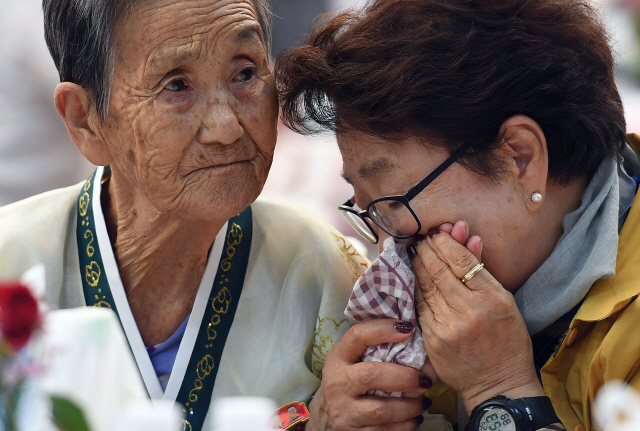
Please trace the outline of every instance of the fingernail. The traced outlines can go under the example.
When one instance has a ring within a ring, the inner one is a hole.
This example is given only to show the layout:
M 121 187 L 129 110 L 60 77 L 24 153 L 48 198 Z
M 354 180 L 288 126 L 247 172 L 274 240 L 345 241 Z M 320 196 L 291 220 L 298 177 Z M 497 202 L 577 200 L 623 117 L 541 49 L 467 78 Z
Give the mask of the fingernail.
M 420 376 L 419 379 L 419 386 L 427 389 L 432 387 L 433 383 L 431 379 L 429 377 L 425 376 Z
M 432 402 L 431 399 L 427 398 L 424 398 L 422 401 L 422 406 L 424 410 L 426 410 L 432 406 Z
M 437 228 L 431 228 L 427 233 L 427 235 L 431 238 L 433 238 L 440 233 L 440 230 Z
M 421 416 L 417 416 L 415 419 L 418 426 L 422 424 L 424 421 L 424 416 L 420 415 Z
M 409 245 L 407 248 L 407 250 L 408 256 L 410 260 L 413 260 L 416 255 L 417 255 L 417 251 L 414 245 Z
M 400 321 L 395 324 L 395 329 L 399 332 L 404 334 L 409 333 L 410 333 L 414 330 L 414 326 L 410 322 L 406 322 Z

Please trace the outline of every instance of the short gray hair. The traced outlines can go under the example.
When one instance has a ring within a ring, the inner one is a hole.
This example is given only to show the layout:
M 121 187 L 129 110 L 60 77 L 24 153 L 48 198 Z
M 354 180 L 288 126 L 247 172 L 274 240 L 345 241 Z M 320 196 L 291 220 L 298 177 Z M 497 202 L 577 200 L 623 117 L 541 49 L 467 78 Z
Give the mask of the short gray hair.
M 62 82 L 72 82 L 87 89 L 100 119 L 104 120 L 108 113 L 111 84 L 116 56 L 114 40 L 114 29 L 119 19 L 136 4 L 138 0 L 43 0 L 45 38 Z M 270 54 L 272 17 L 268 0 L 251 0 L 256 10 L 268 54 Z

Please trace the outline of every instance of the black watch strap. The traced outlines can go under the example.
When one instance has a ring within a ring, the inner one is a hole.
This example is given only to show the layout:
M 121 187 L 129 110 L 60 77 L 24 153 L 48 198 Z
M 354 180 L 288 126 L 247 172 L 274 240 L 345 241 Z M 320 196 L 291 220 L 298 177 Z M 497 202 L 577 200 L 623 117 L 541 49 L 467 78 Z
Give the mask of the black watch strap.
M 535 431 L 552 424 L 560 422 L 556 414 L 550 399 L 546 396 L 539 396 L 537 397 L 528 397 L 510 400 L 514 405 L 518 407 L 525 417 L 526 422 L 529 424 L 529 431 Z

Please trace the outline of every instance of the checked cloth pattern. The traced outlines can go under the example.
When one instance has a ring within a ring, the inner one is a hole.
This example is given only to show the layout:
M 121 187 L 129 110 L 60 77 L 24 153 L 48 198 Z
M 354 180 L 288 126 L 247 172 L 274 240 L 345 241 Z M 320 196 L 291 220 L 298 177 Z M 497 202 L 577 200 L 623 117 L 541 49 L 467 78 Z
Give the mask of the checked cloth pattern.
M 379 256 L 361 276 L 356 282 L 344 314 L 353 320 L 360 321 L 377 318 L 393 318 L 412 323 L 415 329 L 411 337 L 401 343 L 386 343 L 375 346 L 368 347 L 361 360 L 366 361 L 390 362 L 411 367 L 420 370 L 424 364 L 427 357 L 422 335 L 416 316 L 414 297 L 415 279 L 407 253 L 405 244 L 397 244 L 391 236 L 383 242 L 384 248 Z M 402 392 L 385 392 L 378 390 L 368 392 L 372 395 L 400 397 Z

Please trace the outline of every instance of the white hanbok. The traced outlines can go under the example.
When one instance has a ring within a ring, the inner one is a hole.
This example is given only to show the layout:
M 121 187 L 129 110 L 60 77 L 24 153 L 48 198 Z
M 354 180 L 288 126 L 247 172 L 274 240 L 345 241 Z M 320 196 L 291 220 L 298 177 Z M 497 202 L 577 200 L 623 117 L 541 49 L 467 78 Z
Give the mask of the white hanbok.
M 253 235 L 245 281 L 236 312 L 220 361 L 211 401 L 224 396 L 254 395 L 269 397 L 281 405 L 293 401 L 307 401 L 319 386 L 325 355 L 351 325 L 343 313 L 354 282 L 369 264 L 342 235 L 327 223 L 303 208 L 258 199 L 252 206 L 253 220 Z M 36 264 L 43 264 L 46 269 L 46 300 L 53 309 L 85 306 L 76 238 L 77 200 L 82 184 L 74 186 L 49 192 L 0 208 L 0 278 L 18 276 Z M 212 419 L 209 413 L 202 429 L 209 429 Z M 110 247 L 108 239 L 100 241 L 101 250 Z M 179 352 L 174 371 L 179 362 Z

